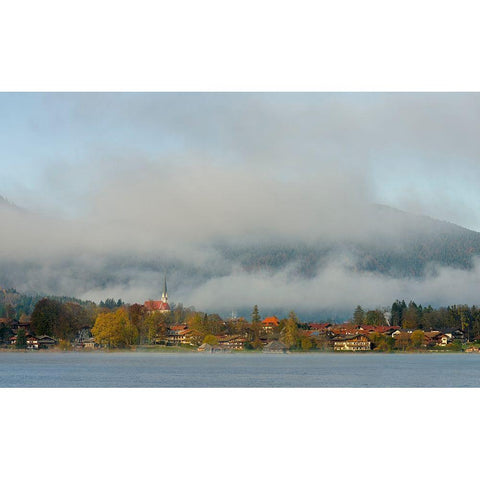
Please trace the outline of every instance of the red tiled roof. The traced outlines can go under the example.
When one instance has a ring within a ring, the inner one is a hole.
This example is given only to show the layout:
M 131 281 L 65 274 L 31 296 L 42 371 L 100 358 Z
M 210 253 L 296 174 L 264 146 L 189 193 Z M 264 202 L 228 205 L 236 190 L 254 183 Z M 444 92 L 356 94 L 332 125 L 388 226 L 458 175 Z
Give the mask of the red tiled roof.
M 332 325 L 331 324 L 327 322 L 325 323 L 311 323 L 309 324 L 309 328 L 313 330 L 322 330 Z
M 265 325 L 279 326 L 279 321 L 277 317 L 275 316 L 271 316 L 273 317 L 267 317 L 261 322 Z
M 177 325 L 170 327 L 170 331 L 171 330 L 175 331 L 188 330 L 188 326 L 184 325 Z
M 150 311 L 169 311 L 170 307 L 168 303 L 166 302 L 149 300 L 144 303 L 145 308 Z

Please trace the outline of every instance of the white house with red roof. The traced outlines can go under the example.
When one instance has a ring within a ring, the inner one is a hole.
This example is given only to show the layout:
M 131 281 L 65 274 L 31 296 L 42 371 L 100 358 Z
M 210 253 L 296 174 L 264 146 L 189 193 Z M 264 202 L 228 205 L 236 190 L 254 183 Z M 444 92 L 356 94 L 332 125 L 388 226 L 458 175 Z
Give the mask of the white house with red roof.
M 276 316 L 272 316 L 270 317 L 266 317 L 262 322 L 262 329 L 265 333 L 269 333 L 273 331 L 274 329 L 275 328 L 279 326 L 279 320 Z

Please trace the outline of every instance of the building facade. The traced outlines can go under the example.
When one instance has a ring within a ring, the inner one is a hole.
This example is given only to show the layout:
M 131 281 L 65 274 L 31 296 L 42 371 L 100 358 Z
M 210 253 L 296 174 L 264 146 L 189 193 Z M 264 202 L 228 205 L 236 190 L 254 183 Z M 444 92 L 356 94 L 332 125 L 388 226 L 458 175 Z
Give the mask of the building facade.
M 371 350 L 371 343 L 367 336 L 363 335 L 354 335 L 350 336 L 340 337 L 333 339 L 334 349 L 336 351 L 367 351 Z

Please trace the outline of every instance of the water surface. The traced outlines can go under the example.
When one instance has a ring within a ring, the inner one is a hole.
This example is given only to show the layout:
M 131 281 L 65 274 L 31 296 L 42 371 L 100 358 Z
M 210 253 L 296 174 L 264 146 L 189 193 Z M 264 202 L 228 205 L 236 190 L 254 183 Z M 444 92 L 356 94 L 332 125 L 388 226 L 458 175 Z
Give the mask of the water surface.
M 480 387 L 480 355 L 458 354 L 301 354 L 277 355 L 253 354 L 141 353 L 67 352 L 63 353 L 39 352 L 0 352 L 0 387 Z

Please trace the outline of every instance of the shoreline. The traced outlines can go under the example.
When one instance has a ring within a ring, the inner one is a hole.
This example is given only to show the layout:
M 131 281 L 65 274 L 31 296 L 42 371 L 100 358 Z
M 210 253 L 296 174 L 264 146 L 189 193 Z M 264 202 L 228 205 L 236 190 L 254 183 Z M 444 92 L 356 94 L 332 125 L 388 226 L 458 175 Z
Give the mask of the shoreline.
M 207 356 L 246 355 L 259 354 L 269 356 L 282 356 L 323 355 L 417 355 L 448 354 L 467 354 L 478 355 L 480 352 L 471 352 L 448 350 L 443 351 L 439 350 L 413 351 L 393 351 L 389 352 L 381 351 L 320 351 L 316 350 L 308 351 L 291 351 L 284 353 L 269 353 L 258 350 L 237 351 L 229 351 L 212 353 L 202 352 L 192 349 L 175 347 L 145 348 L 143 347 L 139 349 L 135 348 L 127 349 L 128 348 L 105 349 L 73 349 L 65 350 L 57 348 L 43 349 L 38 350 L 30 349 L 22 349 L 0 348 L 0 354 L 4 353 L 9 354 L 60 354 L 105 354 L 105 355 L 118 353 L 131 354 L 147 354 L 166 355 L 178 354 Z

